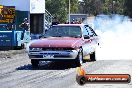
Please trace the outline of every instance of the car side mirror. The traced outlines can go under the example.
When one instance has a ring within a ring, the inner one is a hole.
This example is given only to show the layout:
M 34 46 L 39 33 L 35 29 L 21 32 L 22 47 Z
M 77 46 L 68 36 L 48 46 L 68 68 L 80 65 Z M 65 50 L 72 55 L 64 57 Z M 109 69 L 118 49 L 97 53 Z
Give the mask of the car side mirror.
M 91 37 L 88 35 L 84 35 L 84 39 L 89 39 Z

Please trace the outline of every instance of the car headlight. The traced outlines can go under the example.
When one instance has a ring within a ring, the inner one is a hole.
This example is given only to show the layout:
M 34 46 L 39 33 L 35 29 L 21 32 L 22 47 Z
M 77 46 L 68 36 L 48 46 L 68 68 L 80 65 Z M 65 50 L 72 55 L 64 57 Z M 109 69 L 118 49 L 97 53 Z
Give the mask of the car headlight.
M 42 50 L 42 48 L 30 48 L 31 51 L 38 51 Z

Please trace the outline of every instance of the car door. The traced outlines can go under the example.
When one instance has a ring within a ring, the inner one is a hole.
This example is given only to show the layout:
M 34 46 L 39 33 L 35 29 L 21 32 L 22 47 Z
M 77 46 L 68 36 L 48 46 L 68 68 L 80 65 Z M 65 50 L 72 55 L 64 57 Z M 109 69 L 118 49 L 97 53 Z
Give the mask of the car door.
M 89 33 L 90 38 L 91 42 L 91 44 L 92 50 L 91 48 L 92 51 L 90 52 L 94 52 L 95 50 L 95 48 L 98 42 L 98 37 L 94 30 L 90 27 L 88 27 L 90 26 L 86 27 Z
M 83 55 L 85 56 L 91 53 L 92 50 L 90 49 L 92 48 L 91 45 L 91 39 L 89 35 L 89 33 L 86 27 L 84 26 L 82 27 L 83 31 L 82 29 L 82 35 L 84 39 L 84 44 L 82 45 L 83 49 Z

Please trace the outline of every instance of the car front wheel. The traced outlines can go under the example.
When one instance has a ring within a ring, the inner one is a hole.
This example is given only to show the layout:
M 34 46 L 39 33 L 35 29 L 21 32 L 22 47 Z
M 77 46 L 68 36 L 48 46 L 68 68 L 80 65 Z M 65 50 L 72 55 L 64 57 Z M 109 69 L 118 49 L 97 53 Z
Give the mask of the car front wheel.
M 31 63 L 33 67 L 38 67 L 39 63 L 39 60 L 33 59 L 31 59 Z
M 83 63 L 83 52 L 82 48 L 81 48 L 78 53 L 78 55 L 76 59 L 76 64 L 77 66 L 81 66 Z
M 96 61 L 95 51 L 91 54 L 90 55 L 90 60 L 92 61 Z

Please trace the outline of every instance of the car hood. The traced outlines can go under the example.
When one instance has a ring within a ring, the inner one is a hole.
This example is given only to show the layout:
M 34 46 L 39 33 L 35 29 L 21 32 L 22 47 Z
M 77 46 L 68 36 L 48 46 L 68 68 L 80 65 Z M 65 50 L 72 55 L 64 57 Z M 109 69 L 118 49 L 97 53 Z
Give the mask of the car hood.
M 39 47 L 37 48 L 42 47 L 65 47 L 74 48 L 81 47 L 79 46 L 83 43 L 83 39 L 82 38 L 78 38 L 64 37 L 52 37 L 48 38 L 44 38 L 36 40 L 33 40 L 30 45 L 30 47 Z

